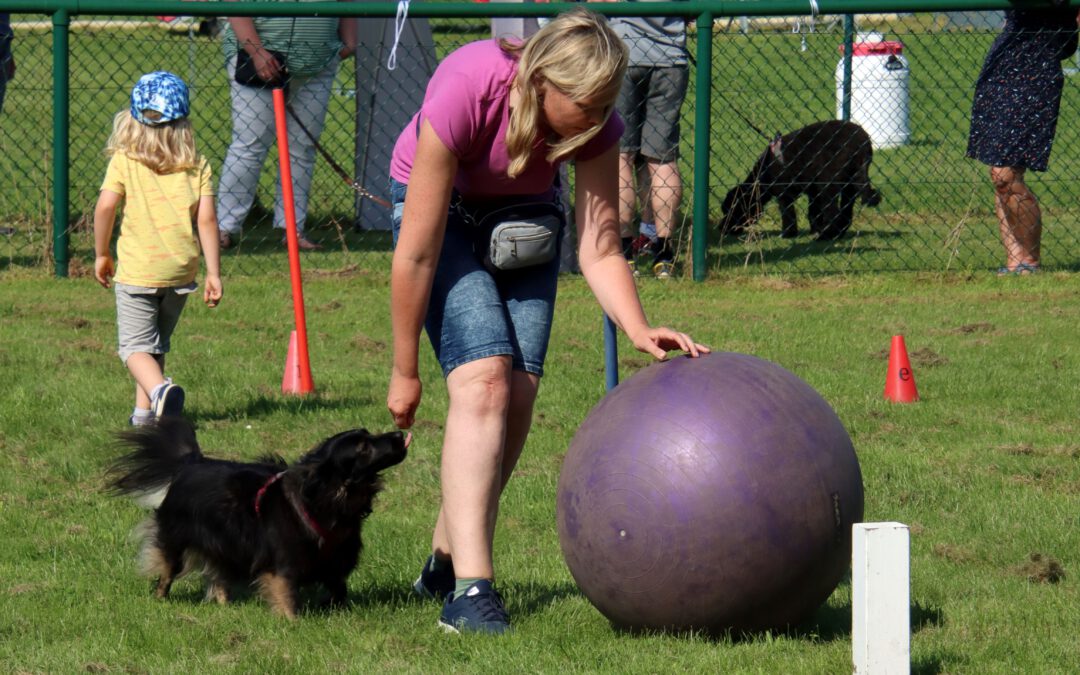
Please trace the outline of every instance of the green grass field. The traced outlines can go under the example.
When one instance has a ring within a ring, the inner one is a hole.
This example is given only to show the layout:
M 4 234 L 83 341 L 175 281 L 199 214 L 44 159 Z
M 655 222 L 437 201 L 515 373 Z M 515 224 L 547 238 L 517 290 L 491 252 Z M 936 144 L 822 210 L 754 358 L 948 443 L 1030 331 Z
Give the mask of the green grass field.
M 18 673 L 604 672 L 844 673 L 851 672 L 851 588 L 847 579 L 807 622 L 789 631 L 720 639 L 697 635 L 630 636 L 615 631 L 578 591 L 562 559 L 555 523 L 555 494 L 562 458 L 582 419 L 605 394 L 600 310 L 580 276 L 562 278 L 551 349 L 528 447 L 503 500 L 496 543 L 498 579 L 517 631 L 506 639 L 444 636 L 435 626 L 439 608 L 413 599 L 409 588 L 427 551 L 438 500 L 438 460 L 447 395 L 427 344 L 421 350 L 425 394 L 408 460 L 391 470 L 364 533 L 366 550 L 349 584 L 349 607 L 331 614 L 309 607 L 295 624 L 274 617 L 256 597 L 221 607 L 205 603 L 197 579 L 182 580 L 166 602 L 151 597 L 151 581 L 138 576 L 132 529 L 146 516 L 133 502 L 105 494 L 103 476 L 131 408 L 133 384 L 115 354 L 115 301 L 89 275 L 93 244 L 86 222 L 105 169 L 103 142 L 137 75 L 164 66 L 189 79 L 201 147 L 219 169 L 229 137 L 227 89 L 216 42 L 148 29 L 75 32 L 72 38 L 71 277 L 51 278 L 51 136 L 51 39 L 46 29 L 17 32 L 18 78 L 9 89 L 0 132 L 0 222 L 19 229 L 0 241 L 0 598 L 0 671 Z M 1079 660 L 1080 443 L 1076 439 L 1080 353 L 1075 334 L 1080 315 L 1075 230 L 1078 212 L 1076 125 L 1062 124 L 1049 173 L 1032 181 L 1044 207 L 1047 274 L 997 279 L 1000 252 L 984 168 L 963 157 L 971 90 L 991 33 L 935 33 L 915 21 L 892 26 L 911 65 L 911 144 L 876 154 L 872 178 L 885 197 L 881 208 L 856 210 L 857 235 L 836 244 L 781 240 L 774 206 L 748 242 L 709 237 L 708 282 L 638 283 L 652 322 L 677 326 L 718 350 L 748 353 L 776 362 L 806 380 L 834 407 L 851 436 L 862 467 L 867 521 L 903 521 L 911 530 L 912 673 L 1073 673 Z M 224 301 L 215 311 L 190 303 L 174 337 L 168 372 L 188 390 L 188 414 L 208 455 L 244 460 L 272 450 L 294 459 L 324 437 L 352 426 L 389 430 L 385 400 L 390 361 L 387 234 L 351 231 L 352 197 L 324 163 L 318 162 L 311 229 L 329 250 L 302 257 L 315 394 L 297 398 L 279 393 L 293 312 L 285 257 L 263 214 L 253 216 L 245 244 L 223 256 Z M 747 171 L 765 142 L 736 117 L 732 105 L 770 133 L 833 116 L 838 34 L 799 35 L 781 31 L 716 36 L 710 200 L 715 218 L 724 192 Z M 904 334 L 922 401 L 901 406 L 882 399 L 890 337 Z M 345 165 L 353 147 L 353 101 L 335 95 L 322 141 Z M 620 372 L 624 379 L 650 363 L 620 338 Z M 437 31 L 440 54 L 480 33 Z M 1062 109 L 1076 110 L 1080 95 L 1070 79 Z M 260 200 L 269 205 L 274 172 L 266 171 Z
M 446 398 L 429 348 L 422 349 L 425 395 L 408 460 L 387 472 L 387 485 L 365 530 L 366 550 L 349 584 L 350 606 L 333 614 L 310 609 L 294 624 L 273 617 L 257 598 L 221 607 L 205 603 L 196 580 L 181 581 L 167 602 L 151 597 L 151 581 L 137 576 L 132 528 L 145 516 L 133 503 L 103 492 L 103 469 L 119 452 L 113 440 L 131 410 L 132 383 L 116 357 L 113 297 L 85 276 L 59 281 L 40 271 L 0 271 L 0 418 L 0 670 L 7 672 L 626 672 L 850 673 L 850 586 L 846 580 L 808 622 L 789 632 L 716 640 L 694 635 L 627 636 L 616 632 L 577 590 L 562 560 L 555 524 L 555 490 L 563 454 L 585 414 L 604 394 L 600 311 L 579 276 L 562 280 L 553 341 L 531 437 L 517 475 L 504 497 L 495 550 L 498 574 L 517 632 L 502 640 L 447 637 L 435 628 L 438 608 L 413 599 L 408 590 L 427 549 L 438 498 L 438 456 Z M 705 283 L 641 281 L 641 293 L 652 320 L 678 326 L 718 350 L 752 353 L 784 366 L 810 383 L 836 410 L 853 439 L 863 471 L 867 521 L 897 520 L 911 526 L 912 671 L 918 673 L 1070 673 L 1080 659 L 1077 571 L 1080 450 L 1075 434 L 1080 355 L 1075 338 L 1080 280 L 1067 272 L 1003 279 L 982 273 L 938 275 L 880 274 L 810 280 L 803 277 L 726 275 Z M 226 295 L 219 309 L 190 304 L 175 335 L 169 371 L 189 392 L 187 409 L 209 454 L 245 460 L 271 449 L 293 459 L 326 435 L 354 426 L 389 429 L 384 394 L 390 365 L 388 294 L 383 253 L 368 270 L 340 254 L 327 254 L 325 270 L 306 274 L 305 293 L 316 394 L 300 399 L 279 394 L 292 310 L 286 274 L 225 275 Z M 882 400 L 889 341 L 904 334 L 922 401 L 901 406 Z M 1032 553 L 1060 562 L 1066 576 L 1053 584 L 1028 564 Z M 620 369 L 624 379 L 649 362 L 620 341 Z

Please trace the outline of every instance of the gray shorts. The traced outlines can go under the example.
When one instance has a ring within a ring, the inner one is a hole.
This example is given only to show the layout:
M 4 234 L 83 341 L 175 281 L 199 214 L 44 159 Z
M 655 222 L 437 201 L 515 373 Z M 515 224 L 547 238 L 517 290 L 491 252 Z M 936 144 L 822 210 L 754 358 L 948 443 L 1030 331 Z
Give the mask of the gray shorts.
M 170 350 L 170 339 L 188 297 L 198 286 L 194 283 L 184 287 L 156 288 L 133 286 L 114 282 L 117 310 L 118 341 L 119 345 L 118 353 L 124 364 L 133 353 L 164 354 Z
M 680 129 L 680 112 L 688 87 L 688 66 L 682 65 L 666 67 L 646 66 L 631 66 L 627 70 L 617 102 L 617 109 L 625 124 L 625 130 L 620 143 L 620 151 L 624 153 L 639 153 L 645 157 L 665 163 L 675 161 L 678 156 Z

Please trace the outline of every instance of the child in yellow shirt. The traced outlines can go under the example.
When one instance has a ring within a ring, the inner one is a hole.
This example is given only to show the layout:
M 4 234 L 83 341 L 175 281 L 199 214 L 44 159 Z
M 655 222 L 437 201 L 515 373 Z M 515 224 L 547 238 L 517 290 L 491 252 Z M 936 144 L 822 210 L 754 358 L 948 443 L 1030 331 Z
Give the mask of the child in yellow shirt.
M 206 261 L 203 298 L 210 308 L 216 307 L 222 296 L 217 223 L 209 162 L 197 152 L 189 116 L 190 108 L 187 86 L 177 75 L 159 70 L 141 77 L 132 89 L 130 109 L 116 114 L 106 151 L 111 157 L 94 213 L 95 245 L 95 278 L 104 288 L 115 287 L 120 357 L 136 381 L 135 408 L 129 422 L 136 426 L 152 423 L 158 417 L 180 415 L 184 406 L 185 390 L 164 376 L 165 354 L 169 351 L 170 339 L 189 294 L 195 291 L 200 245 Z M 114 262 L 109 248 L 119 205 L 123 204 L 123 218 L 117 246 L 118 266 Z

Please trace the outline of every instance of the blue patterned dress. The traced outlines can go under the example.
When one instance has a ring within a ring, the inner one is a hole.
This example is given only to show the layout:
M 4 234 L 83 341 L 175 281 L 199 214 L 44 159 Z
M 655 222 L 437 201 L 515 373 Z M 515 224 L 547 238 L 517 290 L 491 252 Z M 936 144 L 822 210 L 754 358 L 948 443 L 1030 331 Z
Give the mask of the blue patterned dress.
M 991 166 L 1025 168 L 1040 171 L 1046 170 L 1055 134 L 1064 79 L 1061 61 L 1071 56 L 1077 49 L 1076 8 L 1065 7 L 1051 10 L 1007 11 L 1005 28 L 990 48 L 977 82 L 972 110 L 967 156 Z

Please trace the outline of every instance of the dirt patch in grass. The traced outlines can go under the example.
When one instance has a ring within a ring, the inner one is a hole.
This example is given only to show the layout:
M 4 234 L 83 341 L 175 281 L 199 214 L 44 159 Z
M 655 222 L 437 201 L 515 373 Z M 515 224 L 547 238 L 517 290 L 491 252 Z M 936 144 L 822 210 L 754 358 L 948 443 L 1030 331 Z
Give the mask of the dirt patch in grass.
M 920 348 L 910 353 L 910 360 L 913 365 L 917 365 L 921 367 L 933 367 L 947 365 L 950 361 L 945 357 L 928 348 Z
M 309 275 L 314 278 L 318 277 L 327 278 L 335 277 L 340 278 L 349 278 L 369 276 L 371 271 L 356 263 L 351 263 L 337 269 L 328 269 L 318 270 L 320 269 L 304 270 L 305 274 Z
M 1031 443 L 1025 442 L 1017 444 L 999 446 L 998 450 L 1009 455 L 1039 457 L 1072 458 L 1080 458 L 1080 445 L 1068 444 L 1037 448 Z
M 976 555 L 974 551 L 966 547 L 951 544 L 939 543 L 933 546 L 932 550 L 933 554 L 950 562 L 957 564 L 966 564 L 976 560 Z
M 913 366 L 926 367 L 932 367 L 946 365 L 950 362 L 947 358 L 928 348 L 920 348 L 920 349 L 909 352 L 909 360 Z M 870 355 L 874 360 L 887 361 L 890 355 L 890 348 L 884 348 Z
M 987 333 L 994 331 L 994 325 L 988 322 L 976 322 L 978 323 L 965 324 L 951 330 L 954 333 L 962 334 Z
M 384 341 L 376 339 L 364 334 L 358 334 L 352 338 L 351 342 L 353 347 L 360 351 L 365 353 L 380 354 L 385 351 L 386 345 Z
M 1031 583 L 1057 583 L 1065 578 L 1065 570 L 1059 561 L 1053 557 L 1039 552 L 1032 552 L 1025 563 L 1014 567 L 1013 572 L 1028 579 Z

